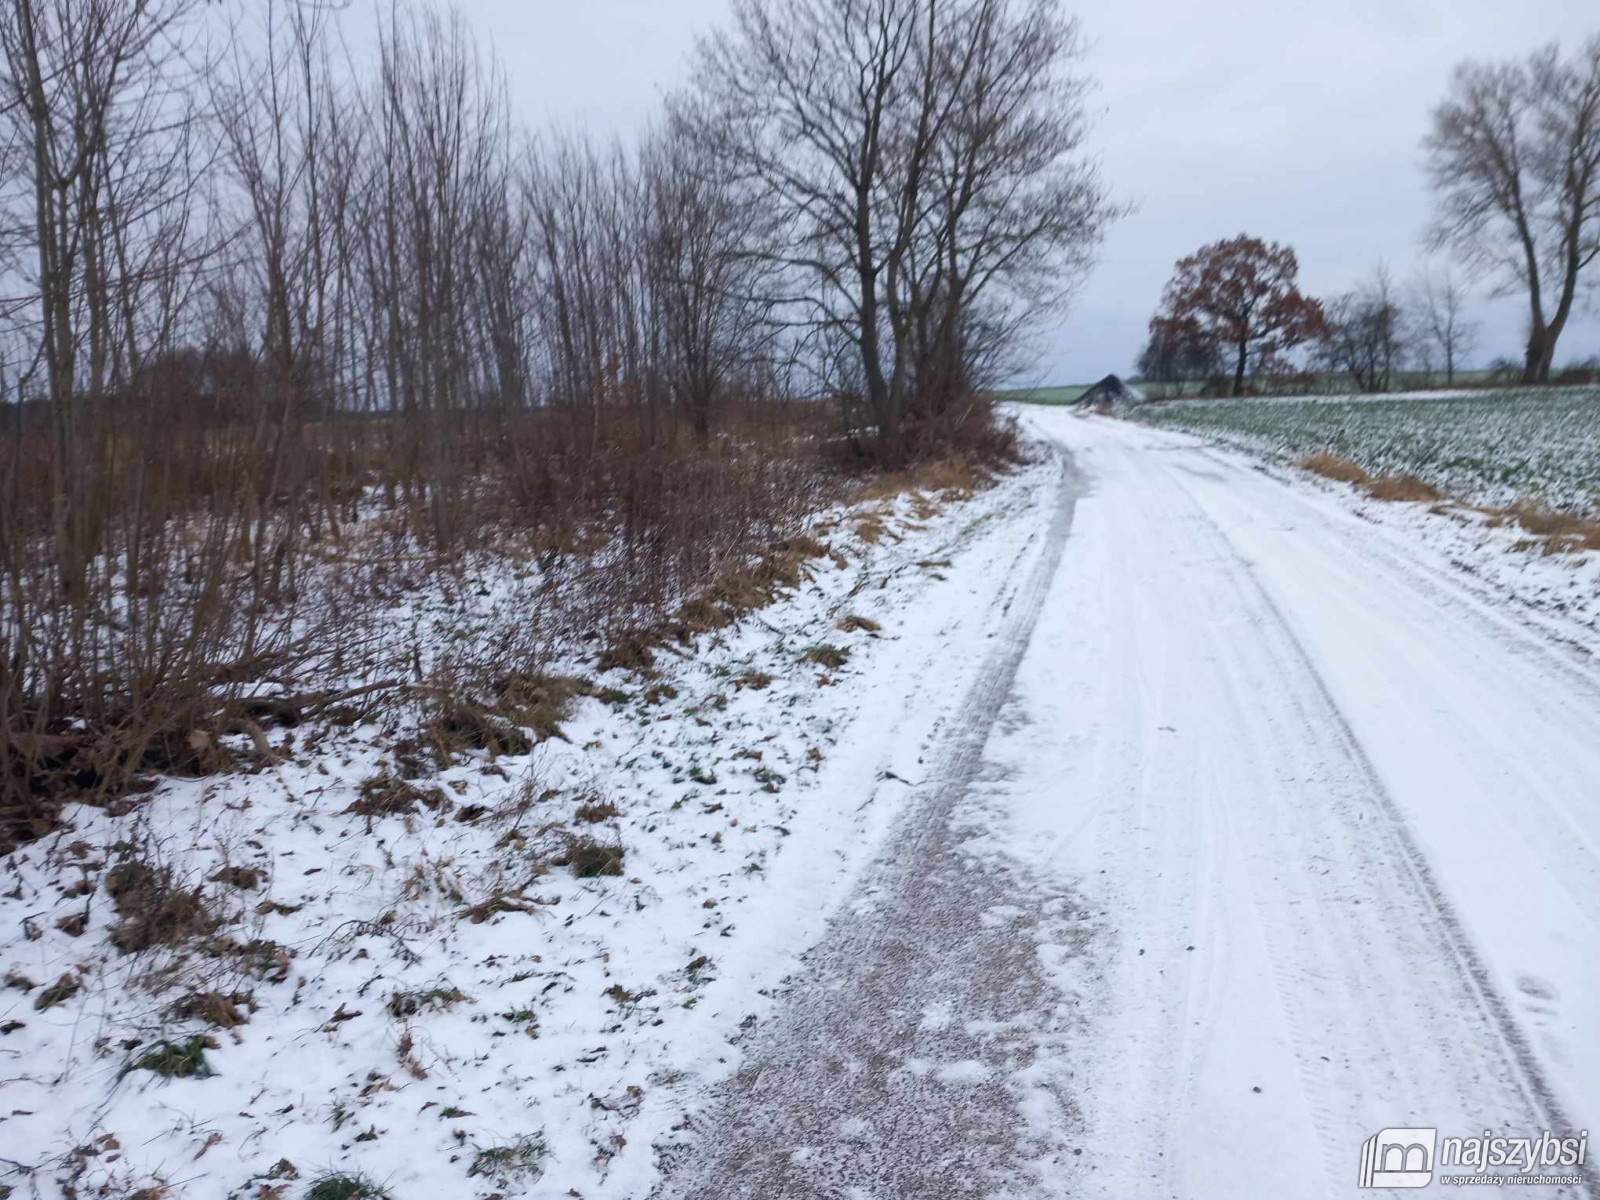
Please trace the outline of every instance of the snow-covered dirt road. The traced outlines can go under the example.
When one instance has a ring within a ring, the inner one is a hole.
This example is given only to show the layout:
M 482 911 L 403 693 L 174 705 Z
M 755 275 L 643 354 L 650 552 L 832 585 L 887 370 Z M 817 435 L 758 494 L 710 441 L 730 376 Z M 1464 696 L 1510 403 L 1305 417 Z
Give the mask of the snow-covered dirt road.
M 958 720 L 929 751 L 918 794 L 743 1060 L 666 1160 L 665 1196 L 1016 1196 L 1273 1198 L 1355 1195 L 1362 1142 L 1383 1128 L 1437 1127 L 1440 1137 L 1578 1135 L 1600 1114 L 1600 676 L 1591 661 L 1473 589 L 1472 580 L 1404 535 L 1361 520 L 1338 494 L 1311 482 L 1283 480 L 1195 438 L 1039 409 L 1026 420 L 1063 458 L 1058 495 L 1033 516 L 1045 536 L 993 620 L 992 647 Z M 1530 1195 L 1600 1195 L 1592 1165 L 1580 1185 L 1530 1187 Z

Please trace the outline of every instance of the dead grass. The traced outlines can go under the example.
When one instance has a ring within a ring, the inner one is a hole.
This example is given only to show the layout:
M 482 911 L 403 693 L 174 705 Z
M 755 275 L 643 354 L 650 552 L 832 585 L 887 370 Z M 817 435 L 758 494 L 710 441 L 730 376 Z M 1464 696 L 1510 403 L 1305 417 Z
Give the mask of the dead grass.
M 449 1012 L 455 1004 L 467 1002 L 468 996 L 458 988 L 448 984 L 441 984 L 430 988 L 407 991 L 397 991 L 393 993 L 387 1007 L 391 1016 L 397 1019 L 405 1019 L 423 1012 Z
M 576 820 L 588 824 L 597 824 L 615 819 L 619 814 L 619 810 L 613 802 L 594 800 L 578 805 L 574 815 Z
M 425 730 L 441 768 L 474 750 L 488 753 L 491 758 L 505 756 L 520 757 L 531 753 L 536 743 L 521 727 L 497 712 L 471 701 L 457 698 L 443 701 L 425 722 Z
M 882 629 L 878 622 L 868 618 L 850 613 L 838 621 L 836 627 L 840 630 L 847 633 L 860 631 L 875 633 Z
M 44 1011 L 71 998 L 80 990 L 81 984 L 77 977 L 69 973 L 65 973 L 58 980 L 43 991 L 34 1001 L 34 1008 L 39 1011 Z
M 860 484 L 856 499 L 866 502 L 890 500 L 909 493 L 933 493 L 953 499 L 965 499 L 993 482 L 993 475 L 980 464 L 966 459 L 944 458 L 934 461 L 920 462 L 905 470 L 880 474 Z
M 1505 515 L 1514 519 L 1527 531 L 1547 539 L 1545 553 L 1549 554 L 1581 552 L 1600 549 L 1600 519 L 1547 509 L 1530 500 L 1522 500 L 1505 510 Z
M 574 876 L 580 878 L 588 878 L 604 876 L 621 876 L 626 852 L 620 844 L 608 844 L 586 836 L 571 837 L 562 856 L 553 860 L 553 865 L 570 867 Z
M 845 648 L 830 644 L 820 644 L 808 648 L 801 656 L 801 661 L 833 670 L 841 668 L 849 659 L 849 651 Z
M 115 909 L 122 919 L 111 929 L 110 941 L 122 954 L 133 954 L 159 946 L 176 946 L 214 933 L 223 923 L 204 902 L 202 886 L 189 888 L 177 879 L 171 869 L 130 858 L 107 871 L 105 883 Z
M 238 866 L 227 866 L 220 869 L 210 877 L 210 881 L 226 884 L 240 890 L 255 890 L 261 885 L 262 871 L 257 868 Z
M 1442 499 L 1442 493 L 1426 482 L 1410 474 L 1402 474 L 1372 479 L 1366 486 L 1367 494 L 1374 499 L 1387 502 L 1434 502 Z
M 377 818 L 408 815 L 416 812 L 419 804 L 433 812 L 447 812 L 453 805 L 446 793 L 439 787 L 423 788 L 386 772 L 368 779 L 361 784 L 360 797 L 346 809 L 345 813 Z
M 519 726 L 533 730 L 537 741 L 543 742 L 552 738 L 567 740 L 560 724 L 570 717 L 573 705 L 578 698 L 595 694 L 595 688 L 591 681 L 580 677 L 535 673 L 509 674 L 498 680 L 495 690 L 497 694 L 496 713 Z
M 215 990 L 203 991 L 191 991 L 172 1004 L 168 1010 L 171 1016 L 180 1020 L 198 1020 L 213 1028 L 230 1029 L 246 1024 L 256 1008 L 253 993 L 248 991 L 223 992 Z
M 1299 460 L 1298 466 L 1320 476 L 1340 482 L 1359 484 L 1366 484 L 1371 478 L 1370 474 L 1356 463 L 1325 452 L 1319 452 Z
M 654 651 L 644 637 L 636 632 L 624 632 L 615 637 L 599 656 L 597 667 L 601 672 L 616 670 L 645 674 L 653 670 L 655 662 Z
M 868 515 L 859 521 L 855 528 L 856 536 L 863 541 L 875 545 L 879 543 L 887 532 L 887 527 L 878 515 Z

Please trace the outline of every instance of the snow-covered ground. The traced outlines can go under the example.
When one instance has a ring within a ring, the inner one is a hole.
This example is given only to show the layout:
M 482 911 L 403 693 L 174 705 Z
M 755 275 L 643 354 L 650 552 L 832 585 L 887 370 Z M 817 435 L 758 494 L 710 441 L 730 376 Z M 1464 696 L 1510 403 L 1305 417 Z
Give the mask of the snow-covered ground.
M 6 863 L 3 956 L 34 988 L 0 991 L 0 1157 L 52 1169 L 0 1177 L 23 1195 L 128 1196 L 163 1179 L 174 1197 L 308 1197 L 324 1172 L 362 1173 L 398 1200 L 426 1197 L 1142 1197 L 1253 1200 L 1354 1195 L 1361 1143 L 1383 1128 L 1438 1127 L 1440 1136 L 1574 1134 L 1600 1124 L 1600 698 L 1592 555 L 1534 559 L 1451 513 L 1361 500 L 1349 489 L 1181 434 L 1059 410 L 1027 410 L 1035 463 L 966 503 L 895 502 L 884 528 L 836 513 L 810 579 L 795 593 L 661 666 L 657 679 L 596 678 L 629 696 L 582 700 L 558 739 L 525 758 L 476 759 L 443 774 L 448 809 L 371 820 L 344 812 L 379 768 L 380 730 L 351 728 L 258 775 L 165 785 L 136 816 L 89 812 Z M 260 868 L 258 887 L 205 886 L 247 916 L 231 935 L 258 939 L 252 974 L 206 984 L 254 993 L 248 1023 L 209 1032 L 136 983 L 165 960 L 112 951 L 105 874 L 135 833 L 198 883 L 225 866 Z M 203 1079 L 129 1071 L 159 1038 L 213 1037 Z M 565 862 L 579 833 L 623 846 L 622 875 L 578 878 Z M 1531 1188 L 1530 1195 L 1600 1195 L 1600 1172 L 1588 1165 L 1583 1185 Z M 66 974 L 79 990 L 43 1010 L 36 1004 Z M 89 906 L 86 931 L 57 927 Z
M 0 1181 L 21 1196 L 124 1196 L 165 1183 L 164 1197 L 299 1196 L 327 1176 L 364 1178 L 392 1196 L 639 1196 L 653 1176 L 655 1148 L 769 1012 L 771 995 L 908 796 L 919 756 L 982 650 L 990 602 L 1006 588 L 1014 560 L 1036 536 L 1026 515 L 1050 468 L 1024 468 L 968 501 L 912 495 L 830 515 L 821 534 L 835 555 L 815 559 L 800 589 L 682 654 L 661 652 L 653 679 L 613 672 L 592 681 L 627 695 L 581 699 L 558 737 L 524 758 L 476 756 L 418 785 L 443 788 L 444 807 L 377 819 L 349 813 L 363 782 L 393 769 L 394 732 L 363 725 L 286 746 L 289 761 L 256 774 L 166 783 L 133 816 L 69 809 L 70 825 L 3 863 L 0 1110 Z M 109 872 L 134 844 L 204 896 L 248 955 L 154 949 L 125 957 L 113 950 Z M 163 1041 L 182 1045 L 205 1036 L 203 1075 L 171 1079 L 130 1067 Z M 622 875 L 579 878 L 562 861 L 574 836 L 623 846 Z M 239 997 L 233 1029 L 173 1015 L 172 1004 L 192 989 Z M 70 976 L 74 994 L 41 1008 L 41 996 Z M 212 879 L 222 867 L 245 868 L 247 888 Z M 846 662 L 804 660 L 818 645 L 844 650 Z M 421 599 L 433 625 L 450 606 Z M 86 912 L 80 932 L 57 923 Z
M 988 752 L 994 783 L 972 794 L 967 821 L 986 830 L 977 848 L 1095 915 L 1068 946 L 1044 938 L 1039 951 L 1080 1020 L 1058 1057 L 1084 1119 L 1083 1145 L 1052 1193 L 1077 1196 L 1298 1197 L 1354 1195 L 1359 1148 L 1382 1128 L 1437 1127 L 1444 1136 L 1578 1134 L 1600 1118 L 1600 671 L 1577 643 L 1593 630 L 1514 602 L 1453 562 L 1461 548 L 1426 531 L 1426 506 L 1390 505 L 1382 515 L 1327 482 L 1265 469 L 1243 454 L 1119 421 L 1040 411 L 1029 423 L 1067 448 L 1089 481 L 1058 578 Z M 1532 1189 L 1532 1195 L 1595 1194 L 1600 1174 L 1590 1165 L 1584 1187 Z

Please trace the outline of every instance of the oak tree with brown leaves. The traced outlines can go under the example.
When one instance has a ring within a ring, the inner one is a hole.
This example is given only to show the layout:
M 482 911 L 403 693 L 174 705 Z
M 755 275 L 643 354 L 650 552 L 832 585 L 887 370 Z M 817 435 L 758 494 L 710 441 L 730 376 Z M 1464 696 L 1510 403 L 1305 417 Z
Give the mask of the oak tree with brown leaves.
M 1234 359 L 1233 395 L 1242 395 L 1247 367 L 1253 353 L 1258 360 L 1271 360 L 1319 335 L 1325 321 L 1321 303 L 1302 294 L 1297 287 L 1298 263 L 1293 248 L 1242 234 L 1235 238 L 1217 241 L 1180 260 L 1164 292 L 1161 309 L 1151 323 L 1152 337 L 1203 338 L 1232 352 Z

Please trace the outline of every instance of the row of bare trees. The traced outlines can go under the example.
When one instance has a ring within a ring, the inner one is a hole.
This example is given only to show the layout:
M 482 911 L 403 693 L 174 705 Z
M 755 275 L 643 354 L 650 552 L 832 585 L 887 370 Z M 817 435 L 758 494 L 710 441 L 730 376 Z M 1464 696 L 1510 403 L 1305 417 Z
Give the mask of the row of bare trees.
M 1291 247 L 1243 234 L 1207 245 L 1177 263 L 1135 368 L 1144 380 L 1181 387 L 1198 383 L 1214 394 L 1244 395 L 1249 378 L 1275 387 L 1312 388 L 1328 372 L 1346 377 L 1361 391 L 1387 391 L 1403 367 L 1453 385 L 1458 364 L 1475 342 L 1476 326 L 1466 315 L 1466 291 L 1454 272 L 1424 267 L 1407 290 L 1398 287 L 1389 268 L 1380 262 L 1355 288 L 1325 303 L 1300 291 L 1298 258 Z
M 1031 319 L 1080 282 L 1114 208 L 1086 155 L 1079 32 L 1051 0 L 738 0 L 731 26 L 701 43 L 687 84 L 634 142 L 526 130 L 512 113 L 504 73 L 455 12 L 397 2 L 354 38 L 340 7 L 307 0 L 257 0 L 232 11 L 195 0 L 16 0 L 0 9 L 0 530 L 0 792 L 36 791 L 45 761 L 100 780 L 187 756 L 188 737 L 218 700 L 263 680 L 352 668 L 356 628 L 327 586 L 351 575 L 344 532 L 382 513 L 390 553 L 442 565 L 516 534 L 545 558 L 605 526 L 615 605 L 668 601 L 726 555 L 790 527 L 808 494 L 793 447 L 823 441 L 822 418 L 886 468 L 987 421 L 971 395 L 1001 370 Z M 113 750 L 75 758 L 86 731 L 113 731 Z
M 1142 380 L 1182 388 L 1199 385 L 1212 394 L 1244 395 L 1248 380 L 1280 390 L 1326 388 L 1329 375 L 1347 380 L 1360 392 L 1384 392 L 1401 383 L 1454 386 L 1462 361 L 1475 347 L 1479 325 L 1468 316 L 1468 294 L 1460 278 L 1449 269 L 1426 265 L 1403 287 L 1384 263 L 1378 263 L 1355 287 L 1324 302 L 1298 291 L 1298 264 L 1290 248 L 1243 236 L 1207 246 L 1179 263 L 1135 368 Z
M 1425 238 L 1431 251 L 1446 253 L 1466 274 L 1428 266 L 1403 290 L 1382 263 L 1351 290 L 1323 304 L 1301 295 L 1297 285 L 1298 264 L 1290 248 L 1243 235 L 1211 244 L 1178 262 L 1136 368 L 1146 379 L 1175 384 L 1206 382 L 1213 391 L 1245 392 L 1247 374 L 1280 386 L 1317 387 L 1321 373 L 1334 372 L 1364 391 L 1387 391 L 1402 370 L 1450 384 L 1475 343 L 1476 326 L 1468 317 L 1468 283 L 1485 283 L 1491 295 L 1520 296 L 1526 305 L 1526 350 L 1518 373 L 1523 383 L 1550 383 L 1556 346 L 1575 309 L 1600 278 L 1600 44 L 1600 33 L 1565 55 L 1555 43 L 1517 60 L 1462 63 L 1453 75 L 1448 94 L 1434 110 L 1424 149 L 1437 208 Z

